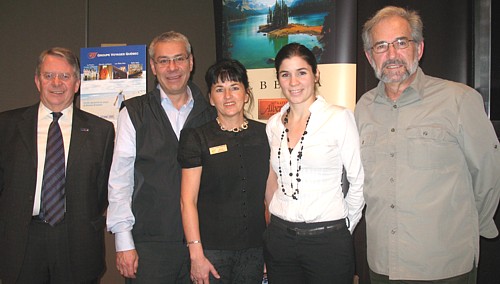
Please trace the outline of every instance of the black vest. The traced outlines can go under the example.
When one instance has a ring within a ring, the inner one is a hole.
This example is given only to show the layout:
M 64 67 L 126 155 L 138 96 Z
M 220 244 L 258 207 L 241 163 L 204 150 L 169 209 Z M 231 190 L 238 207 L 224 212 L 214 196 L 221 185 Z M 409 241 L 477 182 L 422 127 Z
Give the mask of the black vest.
M 132 231 L 135 242 L 154 241 L 183 241 L 183 230 L 180 209 L 180 187 L 181 169 L 177 161 L 178 140 L 166 113 L 162 107 L 159 89 L 155 90 L 144 95 L 127 100 L 124 103 L 136 132 L 136 156 L 134 168 L 134 190 L 132 204 L 132 209 L 135 219 L 135 224 Z M 193 84 L 189 85 L 193 95 L 194 105 L 183 128 L 200 126 L 211 120 L 215 119 L 215 111 L 202 96 L 200 90 Z

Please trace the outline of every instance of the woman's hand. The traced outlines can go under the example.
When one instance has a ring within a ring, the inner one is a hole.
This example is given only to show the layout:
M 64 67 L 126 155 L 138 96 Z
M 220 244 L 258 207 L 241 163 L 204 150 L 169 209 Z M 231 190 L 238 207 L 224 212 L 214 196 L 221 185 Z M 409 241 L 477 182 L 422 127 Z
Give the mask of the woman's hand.
M 209 282 L 209 274 L 211 273 L 215 278 L 220 279 L 220 276 L 215 268 L 208 259 L 204 256 L 203 256 L 198 259 L 192 259 L 191 262 L 191 279 L 193 283 L 200 284 L 208 284 Z

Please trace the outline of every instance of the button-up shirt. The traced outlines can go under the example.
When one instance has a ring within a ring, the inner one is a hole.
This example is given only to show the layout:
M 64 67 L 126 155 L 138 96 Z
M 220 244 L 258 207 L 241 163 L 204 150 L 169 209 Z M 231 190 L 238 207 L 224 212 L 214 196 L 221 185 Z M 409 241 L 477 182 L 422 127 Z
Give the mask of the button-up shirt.
M 266 129 L 271 149 L 271 164 L 278 177 L 278 188 L 274 193 L 269 209 L 270 213 L 282 219 L 292 222 L 299 222 L 312 223 L 330 221 L 348 218 L 348 228 L 352 232 L 360 219 L 364 205 L 363 192 L 363 183 L 364 173 L 360 158 L 359 137 L 352 111 L 339 106 L 330 105 L 319 95 L 316 100 L 309 108 L 311 115 L 306 129 L 307 133 L 304 137 L 303 142 L 296 145 L 291 153 L 288 150 L 287 139 L 281 138 L 285 128 L 282 122 L 282 118 L 290 104 L 284 105 L 279 113 L 270 118 Z M 349 183 L 348 194 L 344 197 L 341 184 L 343 167 L 346 171 L 346 176 Z M 300 189 L 295 199 L 290 196 L 296 187 Z M 302 151 L 302 157 L 298 159 L 299 151 Z M 300 182 L 295 181 L 300 177 Z M 293 172 L 292 177 L 288 174 Z M 280 166 L 282 171 L 280 176 Z
M 366 212 L 368 261 L 370 268 L 377 273 L 387 275 L 392 279 L 433 280 L 451 277 L 467 273 L 479 259 L 479 235 L 490 238 L 499 235 L 493 219 L 500 195 L 500 154 L 499 143 L 492 126 L 485 113 L 482 98 L 476 91 L 465 85 L 428 76 L 419 68 L 416 78 L 395 102 L 385 95 L 385 87 L 382 82 L 359 100 L 355 112 L 361 140 L 361 153 L 365 174 L 364 194 L 367 206 Z

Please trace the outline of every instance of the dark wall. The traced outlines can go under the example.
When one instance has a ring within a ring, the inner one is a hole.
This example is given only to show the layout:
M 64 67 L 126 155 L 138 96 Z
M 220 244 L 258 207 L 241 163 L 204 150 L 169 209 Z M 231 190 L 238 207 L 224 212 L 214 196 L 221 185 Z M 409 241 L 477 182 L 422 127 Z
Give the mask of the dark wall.
M 85 8 L 84 1 L 39 1 L 32 0 L 23 2 L 13 1 L 0 1 L 0 34 L 2 38 L 0 42 L 0 90 L 0 111 L 27 105 L 38 101 L 38 94 L 34 81 L 34 73 L 37 57 L 41 51 L 53 46 L 63 46 L 79 53 L 79 48 L 84 46 L 85 42 L 84 32 L 85 28 Z
M 153 37 L 165 31 L 174 30 L 181 32 L 190 38 L 195 58 L 195 71 L 192 79 L 204 90 L 204 72 L 215 60 L 215 26 L 213 16 L 213 2 L 196 0 L 168 1 L 147 0 L 143 1 L 129 0 L 118 0 L 98 1 L 94 0 L 78 1 L 53 0 L 48 1 L 27 0 L 22 2 L 16 1 L 0 1 L 0 34 L 2 34 L 0 60 L 0 112 L 38 102 L 38 94 L 34 81 L 34 73 L 37 57 L 42 50 L 55 46 L 61 46 L 69 48 L 79 55 L 81 47 L 94 47 L 106 43 L 143 44 L 148 45 Z M 154 79 L 148 68 L 148 89 L 153 86 Z
M 496 120 L 500 122 L 500 51 L 500 2 L 496 1 L 491 1 L 491 13 L 492 17 L 491 24 L 491 67 L 491 85 L 490 112 L 492 120 Z

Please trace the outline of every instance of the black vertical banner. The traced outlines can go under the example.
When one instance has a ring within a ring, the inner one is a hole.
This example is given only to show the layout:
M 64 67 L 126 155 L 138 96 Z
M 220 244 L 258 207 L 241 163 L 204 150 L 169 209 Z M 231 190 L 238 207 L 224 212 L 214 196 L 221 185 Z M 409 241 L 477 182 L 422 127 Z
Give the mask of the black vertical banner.
M 331 1 L 333 6 L 332 13 L 332 19 L 329 20 L 333 31 L 327 38 L 328 45 L 333 48 L 326 50 L 326 57 L 332 59 L 332 63 L 352 63 L 356 64 L 357 32 L 357 1 L 343 0 L 339 0 L 337 1 Z

